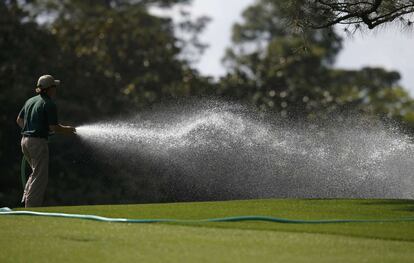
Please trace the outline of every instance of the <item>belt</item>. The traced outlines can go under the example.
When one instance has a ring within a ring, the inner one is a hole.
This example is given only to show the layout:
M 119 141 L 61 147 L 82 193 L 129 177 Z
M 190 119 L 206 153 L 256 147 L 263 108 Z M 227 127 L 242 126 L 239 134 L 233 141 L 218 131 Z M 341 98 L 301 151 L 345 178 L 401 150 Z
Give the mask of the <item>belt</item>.
M 22 137 L 27 138 L 34 138 L 43 139 L 47 139 L 47 137 L 35 136 L 30 135 L 22 134 Z

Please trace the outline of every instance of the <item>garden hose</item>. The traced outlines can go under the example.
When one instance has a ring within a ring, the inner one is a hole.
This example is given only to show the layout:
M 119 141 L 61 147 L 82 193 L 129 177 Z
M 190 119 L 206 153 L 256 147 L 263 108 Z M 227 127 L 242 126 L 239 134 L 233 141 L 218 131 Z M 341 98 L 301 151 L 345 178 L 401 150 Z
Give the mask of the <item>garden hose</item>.
M 0 215 L 14 215 L 35 216 L 52 217 L 67 218 L 91 220 L 101 222 L 124 223 L 187 223 L 192 224 L 214 222 L 230 222 L 253 221 L 259 221 L 279 223 L 302 224 L 321 224 L 344 223 L 376 223 L 399 222 L 414 222 L 414 217 L 409 217 L 385 219 L 334 219 L 312 220 L 303 220 L 279 218 L 267 216 L 240 216 L 216 218 L 184 220 L 182 219 L 137 219 L 115 218 L 104 217 L 95 215 L 70 214 L 66 213 L 52 213 L 28 211 L 14 211 L 9 208 L 5 207 L 0 209 Z

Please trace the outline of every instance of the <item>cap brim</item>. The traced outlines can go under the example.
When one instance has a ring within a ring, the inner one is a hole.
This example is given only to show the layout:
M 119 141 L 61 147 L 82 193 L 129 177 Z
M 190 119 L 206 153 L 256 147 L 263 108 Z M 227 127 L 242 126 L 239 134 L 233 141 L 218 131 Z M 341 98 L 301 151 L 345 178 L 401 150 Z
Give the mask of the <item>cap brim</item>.
M 56 86 L 59 86 L 60 84 L 60 80 L 54 80 Z

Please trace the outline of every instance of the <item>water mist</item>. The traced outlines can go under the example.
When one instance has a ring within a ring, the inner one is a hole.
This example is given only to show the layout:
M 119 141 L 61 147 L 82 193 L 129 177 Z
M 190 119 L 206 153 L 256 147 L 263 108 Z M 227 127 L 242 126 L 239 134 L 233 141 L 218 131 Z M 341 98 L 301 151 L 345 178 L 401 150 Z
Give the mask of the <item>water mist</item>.
M 167 106 L 123 120 L 116 120 L 86 125 L 77 128 L 77 132 L 82 141 L 93 147 L 104 163 L 112 160 L 124 160 L 125 165 L 133 165 L 136 159 L 143 158 L 171 174 L 169 185 L 183 199 L 197 199 L 210 200 L 281 197 L 306 198 L 414 198 L 414 149 L 410 137 L 395 129 L 361 118 L 354 118 L 322 124 L 290 124 L 272 117 L 262 115 L 241 105 L 212 101 L 204 101 L 195 105 Z

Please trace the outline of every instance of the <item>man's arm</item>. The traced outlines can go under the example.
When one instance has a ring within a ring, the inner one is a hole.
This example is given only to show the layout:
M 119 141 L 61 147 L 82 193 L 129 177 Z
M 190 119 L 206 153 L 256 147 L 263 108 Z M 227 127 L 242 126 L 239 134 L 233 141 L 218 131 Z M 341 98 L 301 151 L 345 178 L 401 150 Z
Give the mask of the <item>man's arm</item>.
M 70 126 L 66 126 L 59 124 L 57 115 L 57 111 L 56 104 L 49 102 L 50 103 L 46 103 L 45 108 L 46 114 L 47 112 L 47 117 L 49 125 L 49 130 L 59 134 L 68 135 L 74 134 L 76 133 L 76 129 L 74 127 Z
M 23 129 L 24 125 L 24 119 L 20 118 L 20 116 L 18 116 L 16 120 L 16 122 L 21 129 Z
M 58 125 L 50 125 L 49 128 L 52 131 L 56 133 L 61 134 L 68 135 L 77 133 L 76 132 L 76 128 L 75 128 L 71 126 L 64 126 L 60 124 L 56 124 Z
M 25 108 L 23 105 L 23 107 L 20 111 L 17 117 L 16 122 L 21 129 L 25 128 L 24 127 L 24 118 L 25 112 Z

